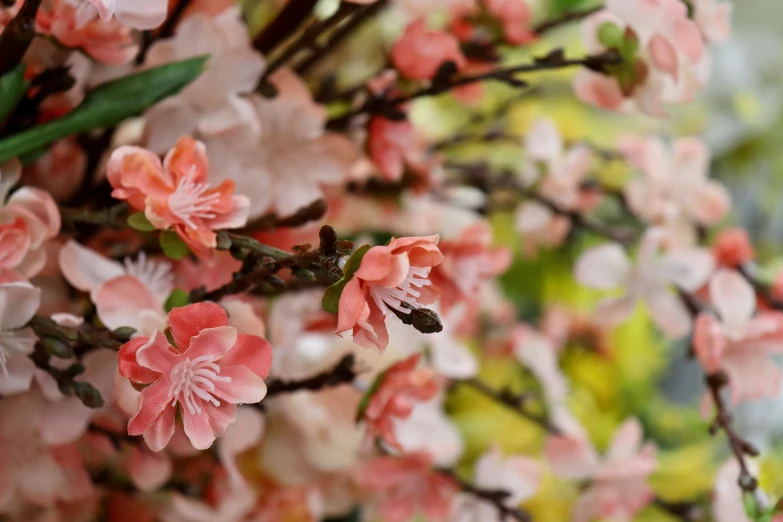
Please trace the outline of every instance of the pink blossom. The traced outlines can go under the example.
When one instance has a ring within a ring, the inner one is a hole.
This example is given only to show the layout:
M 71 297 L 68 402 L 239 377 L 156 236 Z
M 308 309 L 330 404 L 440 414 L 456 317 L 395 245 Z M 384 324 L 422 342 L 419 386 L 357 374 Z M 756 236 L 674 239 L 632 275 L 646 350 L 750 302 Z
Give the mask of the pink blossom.
M 367 148 L 369 157 L 385 179 L 392 181 L 400 181 L 407 169 L 416 177 L 426 180 L 431 177 L 431 171 L 437 167 L 438 157 L 430 154 L 427 149 L 427 143 L 409 120 L 395 121 L 379 116 L 374 116 L 368 125 Z
M 85 151 L 77 143 L 75 137 L 55 141 L 49 150 L 32 165 L 24 170 L 22 182 L 27 185 L 45 190 L 58 202 L 65 202 L 78 191 L 85 174 L 87 158 Z
M 420 360 L 420 355 L 416 354 L 391 366 L 381 377 L 380 385 L 370 398 L 363 415 L 368 437 L 372 440 L 379 438 L 396 449 L 402 449 L 394 431 L 394 419 L 410 417 L 415 403 L 432 399 L 438 391 L 441 383 L 439 379 L 431 369 L 418 367 Z
M 435 267 L 429 276 L 431 280 L 441 291 L 440 303 L 441 308 L 446 315 L 460 301 L 477 302 L 482 284 L 488 280 L 504 272 L 511 264 L 511 251 L 506 247 L 492 247 L 492 230 L 487 222 L 483 221 L 463 230 L 459 236 L 452 240 L 444 240 L 439 243 L 439 248 L 444 257 L 443 262 Z
M 710 300 L 718 316 L 703 311 L 696 320 L 693 343 L 695 352 L 706 372 L 713 373 L 723 370 L 728 374 L 732 403 L 767 397 L 776 396 L 780 390 L 782 372 L 769 356 L 783 352 L 783 337 L 780 332 L 783 325 L 783 315 L 777 312 L 762 313 L 754 317 L 756 305 L 756 295 L 752 286 L 737 272 L 721 269 L 714 276 L 709 284 Z
M 33 331 L 25 326 L 33 317 L 40 306 L 41 296 L 41 290 L 26 282 L 13 282 L 0 284 L 0 395 L 10 395 L 29 390 L 35 370 L 35 363 L 27 356 L 33 352 L 37 338 Z
M 576 96 L 584 101 L 609 110 L 618 110 L 628 107 L 635 107 L 646 114 L 659 117 L 665 116 L 663 103 L 691 103 L 696 92 L 704 86 L 710 62 L 705 58 L 704 44 L 698 26 L 688 18 L 686 6 L 677 0 L 608 0 L 605 8 L 583 21 L 583 39 L 588 52 L 599 53 L 607 50 L 607 44 L 613 48 L 635 46 L 634 60 L 626 60 L 609 76 L 585 69 L 581 70 L 575 79 L 574 88 Z M 608 23 L 616 25 L 619 42 L 600 42 L 598 30 Z
M 650 223 L 664 226 L 677 234 L 683 243 L 690 243 L 694 235 L 693 229 L 694 225 L 714 225 L 726 216 L 731 206 L 730 196 L 724 186 L 709 179 L 710 154 L 704 142 L 698 138 L 685 138 L 677 140 L 668 148 L 661 139 L 643 139 L 628 137 L 620 141 L 620 149 L 634 166 L 641 171 L 642 176 L 631 180 L 625 187 L 625 197 L 632 211 L 642 219 Z
M 404 76 L 412 80 L 428 80 L 433 78 L 444 63 L 451 61 L 459 71 L 466 66 L 467 60 L 460 50 L 459 41 L 452 35 L 446 32 L 428 29 L 426 20 L 421 18 L 408 25 L 404 33 L 394 44 L 391 51 L 391 59 L 398 71 Z
M 415 403 L 410 414 L 403 418 L 393 418 L 395 436 L 404 453 L 423 451 L 430 455 L 436 465 L 447 467 L 455 466 L 463 455 L 465 447 L 465 443 L 457 426 L 444 410 L 445 395 L 441 393 L 429 400 Z
M 493 17 L 500 26 L 503 38 L 512 45 L 525 45 L 534 40 L 536 36 L 531 30 L 532 14 L 526 0 L 485 0 L 481 2 L 473 0 L 459 2 L 452 11 L 451 29 L 457 37 L 464 41 L 480 41 L 488 39 L 486 34 L 487 28 L 477 26 L 475 19 L 480 17 L 485 13 Z
M 149 30 L 154 29 L 161 25 L 167 16 L 169 0 L 66 0 L 71 4 L 78 6 L 76 14 L 77 22 L 81 28 L 99 15 L 103 22 L 108 22 L 114 17 L 121 24 L 137 30 Z
M 46 241 L 57 236 L 61 225 L 59 210 L 55 202 L 47 192 L 36 188 L 23 187 L 18 190 L 8 199 L 8 194 L 19 179 L 22 167 L 17 160 L 11 160 L 0 165 L 0 231 L 0 277 L 4 280 L 16 280 L 32 278 L 41 271 L 46 263 Z
M 576 279 L 581 283 L 594 288 L 605 290 L 621 287 L 625 292 L 618 297 L 605 298 L 597 307 L 596 315 L 604 325 L 615 325 L 628 319 L 635 309 L 637 301 L 643 301 L 655 323 L 665 335 L 671 338 L 682 338 L 691 330 L 691 315 L 681 300 L 671 289 L 672 284 L 685 291 L 693 292 L 704 284 L 714 268 L 714 261 L 709 251 L 699 248 L 675 248 L 661 252 L 667 238 L 663 230 L 650 227 L 643 237 L 639 249 L 636 265 L 632 265 L 622 247 L 616 243 L 608 243 L 590 250 L 581 256 L 575 268 Z
M 577 522 L 588 522 L 597 518 L 623 522 L 630 522 L 639 511 L 653 500 L 653 492 L 647 483 L 647 478 L 657 467 L 655 446 L 651 443 L 642 445 L 642 425 L 635 419 L 629 419 L 619 427 L 603 459 L 599 458 L 589 441 L 581 437 L 565 435 L 551 437 L 547 442 L 545 450 L 547 460 L 554 473 L 567 480 L 591 480 L 590 485 L 582 494 L 574 507 L 572 521 Z
M 236 457 L 254 446 L 260 441 L 265 429 L 265 418 L 258 409 L 248 406 L 240 406 L 237 410 L 235 422 L 228 427 L 225 434 L 218 443 L 218 453 L 222 466 L 226 471 L 234 488 L 242 488 L 247 486 L 245 481 L 240 472 L 236 463 Z
M 161 517 L 164 522 L 233 522 L 244 520 L 253 511 L 256 500 L 256 496 L 251 488 L 227 488 L 214 506 L 196 499 L 178 493 L 172 495 L 171 502 L 167 509 L 163 512 Z
M 476 487 L 489 491 L 506 491 L 510 495 L 503 500 L 503 505 L 510 508 L 515 508 L 521 503 L 533 496 L 539 487 L 541 480 L 541 472 L 540 465 L 533 459 L 521 456 L 504 457 L 497 447 L 492 447 L 477 460 L 474 469 L 473 483 Z M 459 494 L 455 503 L 451 518 L 451 522 L 472 522 L 476 521 L 489 522 L 504 522 L 505 520 L 498 511 L 497 507 L 468 494 Z
M 41 9 L 36 18 L 36 27 L 38 31 L 51 36 L 65 47 L 83 50 L 86 54 L 98 61 L 111 65 L 119 65 L 127 63 L 137 54 L 138 48 L 134 42 L 130 28 L 122 26 L 118 21 L 109 21 L 93 20 L 85 23 L 80 13 L 81 9 L 74 6 L 71 0 L 52 0 L 52 7 L 48 9 Z
M 234 194 L 234 183 L 227 179 L 214 189 L 207 181 L 209 166 L 204 145 L 188 137 L 182 137 L 161 163 L 157 156 L 142 148 L 125 146 L 114 151 L 109 162 L 107 176 L 114 189 L 112 195 L 116 198 L 126 200 L 137 210 L 142 211 L 153 225 L 162 230 L 172 228 L 198 257 L 207 257 L 216 246 L 216 230 L 238 228 L 246 224 L 250 203 L 247 197 Z
M 731 35 L 731 18 L 734 5 L 729 2 L 718 0 L 694 0 L 693 4 L 694 12 L 694 20 L 703 34 L 706 40 L 711 43 L 719 43 L 728 39 Z
M 719 266 L 730 268 L 738 268 L 744 264 L 753 260 L 756 255 L 755 250 L 753 246 L 746 230 L 740 227 L 731 227 L 720 231 L 715 240 L 712 248 L 713 254 Z
M 411 522 L 417 513 L 421 513 L 424 519 L 434 522 L 444 520 L 448 517 L 451 503 L 459 488 L 453 480 L 431 469 L 433 464 L 431 457 L 424 452 L 416 452 L 400 457 L 380 457 L 364 462 L 357 472 L 357 479 L 360 486 L 379 495 L 379 510 L 381 518 L 386 522 Z
M 135 444 L 130 447 L 130 453 L 127 466 L 129 476 L 134 485 L 139 491 L 146 492 L 155 491 L 162 487 L 169 479 L 172 473 L 173 466 L 169 455 L 164 452 L 153 452 L 148 448 Z
M 388 245 L 372 247 L 364 256 L 359 268 L 345 287 L 340 297 L 337 333 L 352 330 L 354 343 L 383 352 L 388 344 L 388 333 L 385 322 L 386 316 L 394 311 L 410 315 L 410 307 L 416 308 L 433 303 L 438 297 L 438 290 L 428 278 L 432 268 L 442 262 L 443 256 L 437 248 L 439 237 L 437 236 L 393 238 Z
M 175 430 L 175 414 L 178 410 L 183 420 L 185 433 L 196 449 L 207 449 L 217 437 L 223 435 L 236 416 L 236 403 L 257 403 L 266 395 L 266 386 L 263 381 L 271 367 L 271 348 L 264 338 L 240 333 L 230 326 L 225 311 L 218 305 L 211 303 L 200 303 L 172 310 L 169 314 L 172 335 L 176 346 L 171 346 L 162 331 L 155 331 L 151 337 L 139 337 L 122 346 L 120 353 L 120 373 L 134 382 L 151 385 L 141 391 L 138 413 L 129 421 L 128 432 L 132 435 L 143 435 L 148 445 L 155 451 L 159 451 L 167 445 Z

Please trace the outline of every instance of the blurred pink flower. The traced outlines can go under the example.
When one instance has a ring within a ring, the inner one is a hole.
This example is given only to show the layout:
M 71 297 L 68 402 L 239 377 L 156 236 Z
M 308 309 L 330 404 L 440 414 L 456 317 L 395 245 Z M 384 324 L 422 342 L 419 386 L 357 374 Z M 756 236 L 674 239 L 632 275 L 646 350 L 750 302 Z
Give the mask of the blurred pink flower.
M 381 518 L 386 522 L 411 522 L 419 512 L 427 520 L 433 522 L 446 520 L 450 512 L 451 503 L 458 491 L 458 486 L 453 480 L 439 473 L 432 471 L 432 458 L 427 454 L 420 451 L 399 457 L 379 457 L 365 461 L 357 471 L 357 480 L 360 487 L 379 495 L 379 510 Z
M 437 300 L 439 294 L 429 278 L 432 268 L 442 262 L 443 257 L 437 246 L 439 236 L 393 238 L 387 246 L 377 246 L 369 249 L 362 260 L 359 268 L 343 290 L 339 304 L 337 333 L 352 330 L 354 343 L 383 352 L 388 344 L 388 333 L 385 323 L 386 316 L 394 311 L 405 314 L 412 313 L 409 307 L 416 308 L 430 304 Z
M 235 422 L 230 425 L 223 436 L 218 442 L 218 455 L 222 465 L 228 474 L 232 487 L 239 489 L 247 486 L 244 478 L 241 474 L 236 463 L 236 457 L 256 445 L 263 436 L 265 429 L 265 416 L 257 409 L 250 406 L 241 406 L 237 408 Z
M 731 35 L 731 18 L 734 5 L 729 2 L 718 0 L 694 0 L 693 4 L 694 14 L 694 20 L 703 34 L 706 40 L 711 43 L 719 43 L 728 39 Z
M 740 488 L 738 483 L 741 471 L 738 463 L 735 458 L 731 458 L 720 467 L 715 478 L 713 497 L 712 513 L 716 522 L 752 522 L 746 513 L 743 500 L 743 492 Z M 779 516 L 771 520 L 771 522 L 783 522 Z
M 441 386 L 441 380 L 431 369 L 418 367 L 421 357 L 418 353 L 395 364 L 388 369 L 381 378 L 380 386 L 370 398 L 363 415 L 368 439 L 373 440 L 379 438 L 397 450 L 402 451 L 402 447 L 395 434 L 394 420 L 409 417 L 413 410 L 415 402 L 423 402 L 434 398 Z
M 207 449 L 217 437 L 223 435 L 236 416 L 236 403 L 258 403 L 266 395 L 266 386 L 263 381 L 271 369 L 272 355 L 269 343 L 261 337 L 237 333 L 236 329 L 230 326 L 226 313 L 219 305 L 212 303 L 199 303 L 173 309 L 169 314 L 172 336 L 176 346 L 171 346 L 164 333 L 157 331 L 150 337 L 139 337 L 122 346 L 120 353 L 120 373 L 133 382 L 151 385 L 144 388 L 139 399 L 139 409 L 128 425 L 128 432 L 133 435 L 143 435 L 148 445 L 155 451 L 159 451 L 167 445 L 175 430 L 175 414 L 178 410 L 183 420 L 185 433 L 196 449 Z
M 407 25 L 404 33 L 394 44 L 391 50 L 391 60 L 398 71 L 404 76 L 412 80 L 428 80 L 433 78 L 444 63 L 448 61 L 452 62 L 458 71 L 466 66 L 467 60 L 462 53 L 457 38 L 446 32 L 429 29 L 425 18 L 421 18 Z
M 374 116 L 368 124 L 367 149 L 370 158 L 385 179 L 395 182 L 400 181 L 407 170 L 426 181 L 431 177 L 431 171 L 437 168 L 439 161 L 437 155 L 433 155 L 428 151 L 426 142 L 411 122 L 407 119 L 396 121 L 380 116 Z
M 760 398 L 777 396 L 780 390 L 782 373 L 780 369 L 771 359 L 772 354 L 783 353 L 783 314 L 776 312 L 762 313 L 754 317 L 756 306 L 756 295 L 752 286 L 737 272 L 721 269 L 714 276 L 709 284 L 710 302 L 717 312 L 717 316 L 704 311 L 697 317 L 693 339 L 694 350 L 706 372 L 713 373 L 723 370 L 728 374 L 732 404 Z
M 167 318 L 163 308 L 165 301 L 173 289 L 173 276 L 171 263 L 166 260 L 158 260 L 148 259 L 142 250 L 135 261 L 128 257 L 121 263 L 104 257 L 96 252 L 70 239 L 60 250 L 59 265 L 65 279 L 76 289 L 90 293 L 91 300 L 96 306 L 97 315 L 103 324 L 111 329 L 126 327 L 134 328 L 138 335 L 150 335 L 156 330 L 167 327 Z
M 125 146 L 114 151 L 109 162 L 107 176 L 114 189 L 112 195 L 116 198 L 126 200 L 137 210 L 144 211 L 146 216 L 155 227 L 162 230 L 172 228 L 198 257 L 207 258 L 216 246 L 216 230 L 242 227 L 247 221 L 250 202 L 247 197 L 234 194 L 234 181 L 226 180 L 213 189 L 207 181 L 209 165 L 203 144 L 186 136 L 179 139 L 178 143 L 166 156 L 162 164 L 157 156 L 142 148 Z
M 86 20 L 83 16 L 84 3 L 78 9 L 71 0 L 52 0 L 52 7 L 39 10 L 36 20 L 36 30 L 52 37 L 65 47 L 83 50 L 88 55 L 96 60 L 109 65 L 121 65 L 129 62 L 138 53 L 138 47 L 134 42 L 130 27 L 125 27 L 118 21 Z
M 146 492 L 155 491 L 162 487 L 169 479 L 172 473 L 173 466 L 170 458 L 168 454 L 164 452 L 153 452 L 149 448 L 136 444 L 130 444 L 129 455 L 127 466 L 128 473 L 132 482 L 137 489 L 142 492 Z
M 478 488 L 489 491 L 505 491 L 510 494 L 502 502 L 505 507 L 515 508 L 521 503 L 533 496 L 540 486 L 542 471 L 539 463 L 531 458 L 520 456 L 504 457 L 498 448 L 493 446 L 478 459 L 474 467 L 474 475 L 472 483 Z M 497 507 L 472 495 L 466 494 L 459 494 L 455 503 L 450 522 L 504 522 L 508 520 L 499 513 Z
M 32 278 L 42 270 L 46 262 L 45 242 L 57 236 L 60 230 L 61 220 L 57 204 L 47 192 L 36 188 L 22 187 L 8 199 L 8 194 L 19 179 L 21 172 L 21 165 L 16 159 L 0 164 L 0 277 L 4 280 L 18 280 Z
M 575 278 L 584 285 L 603 290 L 623 288 L 622 296 L 605 298 L 597 307 L 596 314 L 602 324 L 615 325 L 626 321 L 635 310 L 637 301 L 643 301 L 655 323 L 668 338 L 681 338 L 688 334 L 691 328 L 691 314 L 677 295 L 670 290 L 673 285 L 687 292 L 692 292 L 700 288 L 707 280 L 714 268 L 714 261 L 709 251 L 701 248 L 675 248 L 661 252 L 667 237 L 663 230 L 650 227 L 642 238 L 637 257 L 636 266 L 632 266 L 622 246 L 616 243 L 609 243 L 593 248 L 580 257 L 575 268 Z
M 46 190 L 57 202 L 65 202 L 77 192 L 85 175 L 87 156 L 83 148 L 77 144 L 74 136 L 54 142 L 44 155 L 39 158 L 35 163 L 24 169 L 22 184 Z
M 451 30 L 463 41 L 481 41 L 487 37 L 486 32 L 476 25 L 476 19 L 486 12 L 499 23 L 502 33 L 502 37 L 511 45 L 524 45 L 533 41 L 536 37 L 535 33 L 531 30 L 532 14 L 526 0 L 468 0 L 457 2 L 452 11 Z
M 564 479 L 573 480 L 591 480 L 590 484 L 582 494 L 574 507 L 572 521 L 577 522 L 589 522 L 597 518 L 623 522 L 630 522 L 639 511 L 653 500 L 655 494 L 646 481 L 657 467 L 656 447 L 651 443 L 643 445 L 642 425 L 635 419 L 628 419 L 617 430 L 606 454 L 601 460 L 590 442 L 584 438 L 564 435 L 550 437 L 545 448 L 546 458 L 553 472 Z
M 25 328 L 26 324 L 31 320 L 39 308 L 41 299 L 41 290 L 26 282 L 12 282 L 0 284 L 0 395 L 8 395 L 15 394 L 29 390 L 37 367 L 28 356 L 34 351 L 35 344 L 38 340 L 34 332 L 29 328 Z
M 444 257 L 443 262 L 433 268 L 429 279 L 441 290 L 440 306 L 445 315 L 456 305 L 461 302 L 477 303 L 480 295 L 481 285 L 507 270 L 512 260 L 512 253 L 508 247 L 492 247 L 492 229 L 486 221 L 481 221 L 475 225 L 468 227 L 455 239 L 440 241 L 438 246 Z
M 713 254 L 719 266 L 729 268 L 738 268 L 744 264 L 752 261 L 756 258 L 756 253 L 746 229 L 739 227 L 730 227 L 720 231 L 715 239 L 712 248 Z
M 167 16 L 169 0 L 65 0 L 70 4 L 77 6 L 76 11 L 77 24 L 81 27 L 87 24 L 98 15 L 103 22 L 108 22 L 114 17 L 121 24 L 137 30 L 149 30 L 154 29 L 161 25 Z

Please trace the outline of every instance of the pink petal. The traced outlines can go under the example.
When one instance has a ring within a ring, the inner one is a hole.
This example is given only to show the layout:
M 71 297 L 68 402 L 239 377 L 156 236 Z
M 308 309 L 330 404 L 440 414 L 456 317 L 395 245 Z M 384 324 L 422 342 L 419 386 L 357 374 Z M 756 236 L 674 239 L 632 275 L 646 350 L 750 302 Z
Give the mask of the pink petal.
M 225 326 L 229 326 L 228 316 L 223 308 L 219 304 L 203 302 L 172 309 L 169 314 L 169 319 L 172 331 L 178 349 L 181 353 L 188 349 L 191 338 L 196 336 L 203 330 L 209 328 L 215 328 Z
M 226 354 L 235 344 L 237 340 L 237 333 L 235 328 L 231 326 L 220 326 L 222 327 L 209 328 L 202 330 L 195 336 L 191 338 L 187 354 L 189 358 L 193 359 L 204 356 L 209 357 L 214 361 L 218 360 Z
M 620 461 L 630 459 L 636 455 L 640 449 L 643 437 L 643 430 L 640 422 L 634 418 L 630 418 L 623 423 L 615 433 L 609 448 L 606 454 L 606 458 L 610 461 Z
M 582 284 L 599 289 L 610 289 L 621 285 L 629 275 L 631 267 L 624 250 L 619 244 L 609 243 L 590 250 L 581 256 L 577 263 L 575 270 L 575 277 Z
M 216 382 L 214 395 L 224 400 L 234 404 L 254 404 L 259 402 L 266 396 L 267 388 L 262 378 L 252 372 L 249 368 L 242 366 L 237 366 L 225 367 L 221 366 L 220 377 L 230 377 L 232 382 Z
M 61 226 L 61 219 L 58 206 L 49 193 L 40 189 L 28 187 L 22 187 L 13 194 L 9 199 L 5 208 L 11 208 L 18 209 L 28 216 L 33 217 L 39 224 L 43 226 L 43 233 L 45 238 L 50 238 L 54 237 L 59 233 Z
M 704 41 L 697 25 L 692 21 L 688 19 L 683 19 L 674 24 L 674 36 L 678 50 L 686 55 L 691 61 L 695 63 L 700 61 L 704 54 Z
M 611 78 L 605 76 L 591 71 L 581 70 L 576 75 L 573 86 L 576 97 L 584 102 L 591 104 L 604 109 L 617 111 L 622 108 L 625 98 L 616 81 Z
M 140 491 L 146 492 L 155 491 L 168 481 L 172 472 L 172 462 L 166 453 L 160 452 L 154 453 L 145 448 L 132 444 L 130 452 L 130 459 L 128 465 L 128 472 L 133 483 Z
M 136 277 L 129 275 L 123 275 L 112 279 L 101 285 L 92 292 L 91 297 L 96 306 L 97 315 L 103 324 L 110 329 L 114 329 L 122 327 L 131 327 L 142 333 L 146 324 L 141 314 L 142 311 L 149 310 L 162 313 L 162 304 L 154 293 Z
M 368 315 L 368 307 L 364 293 L 361 288 L 361 284 L 359 278 L 355 275 L 345 286 L 339 300 L 338 309 L 338 323 L 336 328 L 336 332 L 342 332 L 351 329 L 361 320 L 362 316 Z
M 781 389 L 781 380 L 783 372 L 764 352 L 745 350 L 740 349 L 737 353 L 730 352 L 724 359 L 724 367 L 729 377 L 731 400 L 733 404 L 765 398 L 777 397 Z
M 182 414 L 185 432 L 195 449 L 202 450 L 208 449 L 212 445 L 216 438 L 211 425 L 208 413 L 206 409 L 202 409 L 202 413 L 192 414 L 185 408 L 182 408 Z
M 232 366 L 243 366 L 248 368 L 254 373 L 261 378 L 266 378 L 271 370 L 273 357 L 272 348 L 268 341 L 260 337 L 254 335 L 238 334 L 237 339 L 235 344 L 221 360 L 221 366 L 229 367 Z
M 27 282 L 13 282 L 11 283 L 0 284 L 0 324 L 4 330 L 9 330 L 21 328 L 27 324 L 37 311 L 40 305 L 41 299 L 41 289 L 33 286 Z
M 689 311 L 685 306 L 680 298 L 665 288 L 660 288 L 647 292 L 643 297 L 652 318 L 655 323 L 666 336 L 672 339 L 679 339 L 685 336 L 690 332 L 692 319 Z
M 652 63 L 659 69 L 671 75 L 676 81 L 678 76 L 678 65 L 677 54 L 671 43 L 666 38 L 659 34 L 655 34 L 651 39 L 648 46 Z
M 130 420 L 128 426 L 128 434 L 135 436 L 140 435 L 149 430 L 165 410 L 171 410 L 173 415 L 174 407 L 170 406 L 168 397 L 170 386 L 170 381 L 161 379 L 157 382 L 145 388 L 142 391 L 139 397 L 139 404 L 137 413 Z M 160 448 L 164 447 L 165 443 Z
M 364 280 L 374 282 L 386 278 L 391 268 L 393 255 L 390 246 L 376 246 L 369 249 L 363 257 L 359 268 L 354 276 Z
M 96 252 L 81 245 L 74 240 L 70 240 L 60 249 L 59 260 L 59 265 L 64 277 L 73 287 L 86 292 L 90 292 L 109 280 L 125 275 L 125 270 L 121 264 L 106 258 Z
M 175 407 L 166 407 L 162 412 L 144 432 L 143 437 L 149 448 L 155 451 L 160 451 L 164 449 L 171 439 L 175 431 Z
M 697 290 L 706 283 L 708 279 L 715 267 L 715 261 L 710 251 L 700 248 L 684 248 L 671 251 L 664 256 L 662 262 L 672 282 L 682 289 L 689 292 L 693 292 Z
M 726 340 L 720 329 L 719 325 L 715 318 L 709 313 L 703 312 L 697 317 L 694 325 L 693 344 L 694 351 L 705 371 L 711 373 L 718 371 L 721 365 L 723 354 L 726 348 Z
M 563 478 L 570 480 L 583 480 L 589 478 L 597 471 L 599 463 L 598 456 L 590 442 L 580 437 L 562 436 L 552 436 L 546 441 L 545 452 L 547 460 L 554 473 Z
M 126 26 L 139 30 L 149 30 L 157 28 L 163 23 L 166 18 L 168 10 L 168 4 L 159 0 L 118 0 L 115 2 L 114 15 L 119 22 Z M 104 0 L 90 0 L 93 4 L 100 5 Z
M 151 342 L 151 337 L 137 337 L 122 346 L 119 353 L 119 374 L 133 382 L 145 384 L 149 384 L 154 382 L 160 377 L 161 373 L 141 366 L 138 362 L 136 356 L 139 349 Z
M 148 342 L 140 347 L 136 353 L 137 362 L 144 367 L 168 376 L 173 368 L 183 360 L 182 357 L 172 352 L 166 336 L 159 331 L 155 331 Z
M 7 376 L 0 372 L 0 395 L 12 395 L 30 390 L 32 380 L 36 370 L 36 366 L 33 362 L 27 355 L 12 353 L 6 361 Z
M 752 287 L 738 272 L 722 269 L 715 274 L 709 286 L 710 296 L 712 304 L 718 312 L 721 319 L 724 323 L 735 325 L 744 325 L 750 320 L 756 307 L 756 296 Z

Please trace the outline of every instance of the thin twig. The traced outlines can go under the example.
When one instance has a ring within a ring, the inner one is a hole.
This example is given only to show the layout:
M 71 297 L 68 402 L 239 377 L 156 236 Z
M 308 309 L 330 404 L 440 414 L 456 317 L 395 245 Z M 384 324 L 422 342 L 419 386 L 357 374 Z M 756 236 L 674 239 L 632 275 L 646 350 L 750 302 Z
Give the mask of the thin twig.
M 25 0 L 17 15 L 10 21 L 0 35 L 0 77 L 19 65 L 35 36 L 35 19 L 43 0 Z
M 305 390 L 310 391 L 317 391 L 342 385 L 352 383 L 358 374 L 355 364 L 355 358 L 353 354 L 347 354 L 336 365 L 329 369 L 316 375 L 304 379 L 287 381 L 281 380 L 270 381 L 267 386 L 267 398 L 283 394 L 292 393 Z
M 318 0 L 289 0 L 289 1 L 274 20 L 254 39 L 253 44 L 254 48 L 264 54 L 268 54 L 281 44 L 297 30 L 312 12 Z

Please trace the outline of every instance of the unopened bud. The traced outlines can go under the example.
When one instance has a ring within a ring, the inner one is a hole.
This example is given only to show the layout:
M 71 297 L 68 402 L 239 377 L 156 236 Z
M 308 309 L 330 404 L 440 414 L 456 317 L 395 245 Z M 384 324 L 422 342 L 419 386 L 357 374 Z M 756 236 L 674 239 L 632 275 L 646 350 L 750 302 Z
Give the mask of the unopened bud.
M 122 340 L 130 340 L 136 332 L 135 328 L 129 327 L 121 327 L 113 330 L 114 335 Z
M 41 342 L 47 354 L 63 359 L 68 359 L 73 357 L 74 355 L 70 347 L 59 339 L 52 337 L 44 337 Z
M 78 382 L 73 385 L 75 395 L 81 400 L 84 405 L 94 409 L 101 408 L 104 404 L 104 400 L 99 391 L 93 386 L 88 383 Z

